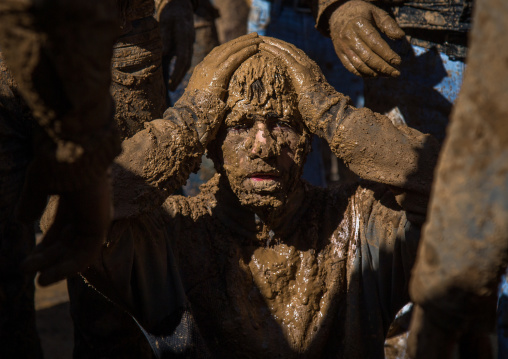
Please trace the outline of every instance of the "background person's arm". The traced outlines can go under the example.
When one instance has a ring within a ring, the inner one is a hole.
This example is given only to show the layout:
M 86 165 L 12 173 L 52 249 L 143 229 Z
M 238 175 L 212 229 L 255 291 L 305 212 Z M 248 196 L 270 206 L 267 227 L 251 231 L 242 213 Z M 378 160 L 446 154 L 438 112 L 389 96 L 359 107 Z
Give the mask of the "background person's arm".
M 30 225 L 39 217 L 46 204 L 47 195 L 58 193 L 62 199 L 55 222 L 33 253 L 25 263 L 25 270 L 40 271 L 39 284 L 49 284 L 85 268 L 97 253 L 104 241 L 111 215 L 110 210 L 111 206 L 107 170 L 113 159 L 120 152 L 120 141 L 113 124 L 113 105 L 109 90 L 111 79 L 111 62 L 112 48 L 120 27 L 118 10 L 114 1 L 91 0 L 63 1 L 17 1 L 7 0 L 0 3 L 0 46 L 3 57 L 17 84 L 18 89 L 31 109 L 38 124 L 42 129 L 34 139 L 33 159 L 28 168 L 23 192 L 18 203 L 18 218 Z

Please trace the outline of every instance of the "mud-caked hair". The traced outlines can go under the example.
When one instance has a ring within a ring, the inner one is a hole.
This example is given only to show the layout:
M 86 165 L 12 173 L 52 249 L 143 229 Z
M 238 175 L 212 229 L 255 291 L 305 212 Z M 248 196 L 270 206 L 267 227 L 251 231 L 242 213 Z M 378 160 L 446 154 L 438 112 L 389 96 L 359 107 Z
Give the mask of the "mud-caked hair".
M 295 110 L 294 107 L 297 102 L 297 97 L 286 69 L 277 59 L 270 55 L 261 53 L 253 56 L 245 61 L 234 73 L 229 83 L 227 104 L 228 108 L 232 108 L 236 103 L 242 100 L 254 106 L 270 107 L 281 116 L 286 108 L 286 112 L 289 109 Z

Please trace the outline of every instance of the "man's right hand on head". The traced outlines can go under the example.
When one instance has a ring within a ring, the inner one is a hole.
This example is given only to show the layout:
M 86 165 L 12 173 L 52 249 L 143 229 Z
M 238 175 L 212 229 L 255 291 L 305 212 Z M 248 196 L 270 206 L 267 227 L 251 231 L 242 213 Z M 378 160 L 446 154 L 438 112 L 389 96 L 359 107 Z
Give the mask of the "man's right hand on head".
M 380 31 L 392 39 L 401 39 L 405 34 L 397 23 L 388 13 L 374 5 L 360 0 L 352 0 L 338 7 L 332 14 L 329 20 L 330 35 L 336 52 L 343 65 L 351 72 L 359 76 L 369 77 L 386 76 L 398 77 L 400 73 L 396 68 L 401 62 L 400 56 L 396 54 L 382 38 L 379 32 Z
M 194 70 L 188 85 L 186 91 L 205 90 L 218 97 L 223 101 L 231 76 L 242 63 L 251 56 L 258 52 L 258 46 L 262 41 L 255 32 L 238 38 L 213 49 Z
M 215 134 L 220 126 L 225 112 L 225 105 L 223 102 L 226 96 L 227 90 L 231 77 L 238 67 L 247 59 L 258 52 L 261 39 L 255 32 L 238 38 L 213 49 L 194 70 L 184 94 L 175 105 L 175 107 L 188 107 L 197 115 L 199 123 L 194 124 L 200 140 L 204 145 L 214 138 Z

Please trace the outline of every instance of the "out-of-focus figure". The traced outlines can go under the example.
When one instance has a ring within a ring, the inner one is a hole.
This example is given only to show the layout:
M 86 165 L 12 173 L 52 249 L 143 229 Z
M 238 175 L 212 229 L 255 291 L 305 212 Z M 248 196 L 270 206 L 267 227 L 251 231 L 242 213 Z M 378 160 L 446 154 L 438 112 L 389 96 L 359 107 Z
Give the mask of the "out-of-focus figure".
M 485 333 L 493 331 L 495 323 L 498 285 L 501 274 L 505 271 L 508 261 L 508 142 L 508 128 L 506 120 L 508 116 L 507 86 L 508 72 L 508 49 L 505 45 L 508 40 L 508 2 L 501 0 L 479 0 L 477 4 L 463 89 L 459 95 L 437 169 L 430 210 L 410 288 L 412 297 L 418 307 L 413 320 L 410 341 L 413 357 L 418 358 L 450 358 L 450 350 L 460 337 L 467 335 L 474 337 L 476 341 L 484 341 Z M 498 321 L 501 337 L 506 329 L 506 315 L 504 306 Z M 468 353 L 469 357 L 479 358 L 488 357 L 485 352 Z M 501 345 L 498 358 L 506 358 L 506 351 Z

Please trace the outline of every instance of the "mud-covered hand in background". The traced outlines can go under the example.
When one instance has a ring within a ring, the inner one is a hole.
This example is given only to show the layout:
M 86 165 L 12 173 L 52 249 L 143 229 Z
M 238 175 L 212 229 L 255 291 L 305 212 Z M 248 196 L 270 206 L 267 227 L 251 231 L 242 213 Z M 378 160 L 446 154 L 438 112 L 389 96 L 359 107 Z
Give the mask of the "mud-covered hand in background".
M 331 107 L 341 101 L 347 106 L 349 102 L 349 98 L 335 91 L 332 86 L 328 84 L 318 65 L 312 60 L 301 50 L 289 43 L 274 38 L 266 37 L 262 37 L 263 41 L 259 48 L 270 53 L 279 59 L 285 64 L 290 76 L 291 76 L 293 85 L 298 96 L 298 105 L 299 111 L 305 124 L 312 133 L 324 138 L 331 138 L 338 124 L 334 119 L 329 118 L 325 114 Z
M 181 99 L 175 105 L 175 107 L 190 107 L 198 118 L 195 124 L 201 143 L 205 145 L 214 138 L 222 120 L 225 112 L 225 105 L 223 101 L 226 95 L 229 82 L 232 75 L 239 66 L 248 58 L 258 52 L 258 46 L 262 41 L 255 32 L 241 37 L 217 47 L 213 50 L 205 58 L 194 70 L 185 92 Z
M 194 37 L 195 37 L 193 8 L 190 0 L 156 0 L 156 17 L 159 22 L 161 31 L 161 38 L 163 46 L 163 71 L 168 90 L 174 91 L 190 68 L 193 52 Z M 173 68 L 170 74 L 170 67 L 173 59 L 175 59 Z
M 390 76 L 397 77 L 401 73 L 395 68 L 401 63 L 401 59 L 382 38 L 379 32 L 383 33 L 392 39 L 399 39 L 403 37 L 404 33 L 397 23 L 388 13 L 374 5 L 360 0 L 347 2 L 336 9 L 329 18 L 330 35 L 337 54 L 344 66 L 351 72 L 359 76 L 373 77 L 380 76 Z

